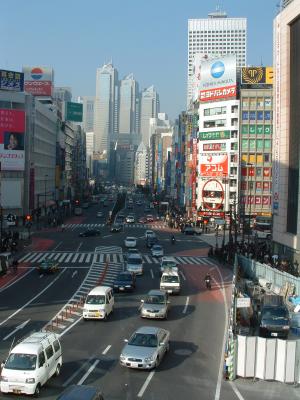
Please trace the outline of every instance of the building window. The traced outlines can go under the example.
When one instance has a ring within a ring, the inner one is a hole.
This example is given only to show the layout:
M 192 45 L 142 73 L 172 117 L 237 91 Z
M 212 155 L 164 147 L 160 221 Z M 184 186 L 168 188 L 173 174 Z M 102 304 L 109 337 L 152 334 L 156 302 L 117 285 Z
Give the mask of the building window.
M 264 154 L 264 162 L 267 163 L 271 162 L 271 155 L 269 154 Z

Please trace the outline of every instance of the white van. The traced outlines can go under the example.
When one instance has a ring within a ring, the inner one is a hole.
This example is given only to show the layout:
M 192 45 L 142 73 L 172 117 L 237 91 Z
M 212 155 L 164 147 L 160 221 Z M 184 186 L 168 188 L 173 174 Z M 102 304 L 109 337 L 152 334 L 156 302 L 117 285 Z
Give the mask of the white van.
M 86 298 L 83 310 L 83 317 L 86 321 L 86 319 L 106 319 L 109 314 L 113 312 L 114 304 L 114 299 L 113 288 L 106 286 L 97 286 L 90 291 Z
M 45 332 L 36 332 L 31 335 L 16 345 L 11 351 L 3 366 L 1 373 L 1 379 L 0 388 L 2 393 L 9 393 L 34 395 L 38 396 L 43 385 L 54 375 L 58 376 L 62 365 L 62 355 L 61 346 L 58 337 L 55 333 Z
M 160 290 L 164 290 L 168 293 L 175 294 L 179 294 L 181 289 L 181 284 L 178 269 L 177 270 L 173 268 L 168 268 L 170 269 L 165 269 L 163 273 L 162 274 L 160 284 Z

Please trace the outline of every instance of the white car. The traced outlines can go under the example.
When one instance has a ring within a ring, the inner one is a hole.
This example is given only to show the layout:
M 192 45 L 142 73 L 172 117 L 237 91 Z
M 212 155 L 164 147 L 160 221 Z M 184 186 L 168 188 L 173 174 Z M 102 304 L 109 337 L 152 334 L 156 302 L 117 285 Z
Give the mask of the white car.
M 153 257 L 163 257 L 164 253 L 163 247 L 160 245 L 156 244 L 151 247 L 151 253 Z
M 135 237 L 126 237 L 125 242 L 124 240 L 125 247 L 130 248 L 135 248 L 137 244 L 137 241 Z
M 146 230 L 145 235 L 146 239 L 150 238 L 151 237 L 156 237 L 156 235 L 154 231 L 150 230 Z
M 135 219 L 133 215 L 128 215 L 126 218 L 126 223 L 134 223 L 135 221 Z
M 97 211 L 97 217 L 103 217 L 104 213 L 103 215 L 103 212 L 99 211 L 98 213 Z

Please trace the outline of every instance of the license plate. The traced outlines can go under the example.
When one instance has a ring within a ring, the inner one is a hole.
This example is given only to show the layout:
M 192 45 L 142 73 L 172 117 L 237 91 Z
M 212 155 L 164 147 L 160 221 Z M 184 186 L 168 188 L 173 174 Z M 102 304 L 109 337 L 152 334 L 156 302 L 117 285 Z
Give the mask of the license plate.
M 278 336 L 278 333 L 273 332 L 272 331 L 271 336 L 276 337 Z
M 124 287 L 119 287 L 119 290 L 122 291 L 124 290 Z
M 168 289 L 170 290 L 167 290 L 168 293 L 172 293 L 172 290 Z
M 16 394 L 21 394 L 21 390 L 19 389 L 13 389 L 13 393 Z
M 156 314 L 154 313 L 150 313 L 150 317 L 155 318 L 156 316 Z

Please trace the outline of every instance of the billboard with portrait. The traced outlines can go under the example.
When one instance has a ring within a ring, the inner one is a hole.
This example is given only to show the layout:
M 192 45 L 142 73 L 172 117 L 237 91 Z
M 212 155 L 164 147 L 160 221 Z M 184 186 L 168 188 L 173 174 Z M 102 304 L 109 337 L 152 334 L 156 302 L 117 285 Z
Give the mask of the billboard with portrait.
M 203 102 L 229 98 L 235 98 L 237 93 L 236 72 L 236 55 L 225 55 L 219 58 L 215 58 L 204 61 L 202 61 L 199 73 L 200 74 L 199 87 L 199 101 Z
M 5 109 L 0 109 L 0 155 L 1 169 L 4 171 L 23 171 L 25 162 L 24 140 L 25 126 L 25 112 L 21 110 Z
M 52 68 L 36 66 L 38 67 L 23 66 L 24 80 L 24 90 L 29 93 L 30 93 L 34 96 L 42 96 L 51 97 L 52 95 L 54 77 L 54 73 Z

